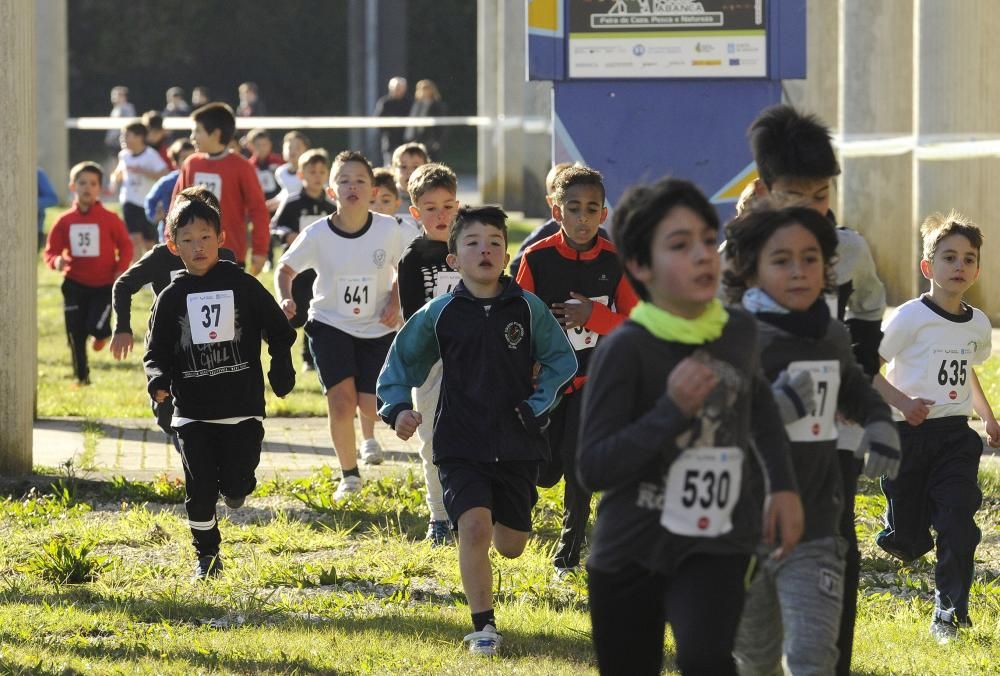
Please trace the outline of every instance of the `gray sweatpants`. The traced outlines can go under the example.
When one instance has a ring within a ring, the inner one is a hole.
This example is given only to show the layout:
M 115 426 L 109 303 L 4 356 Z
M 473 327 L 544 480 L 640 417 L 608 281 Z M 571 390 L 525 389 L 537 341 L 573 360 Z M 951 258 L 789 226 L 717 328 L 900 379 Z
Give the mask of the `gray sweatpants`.
M 767 552 L 759 552 L 759 569 L 746 594 L 744 609 L 735 642 L 734 653 L 741 676 L 782 674 L 782 655 L 784 655 L 784 672 L 798 676 L 834 673 L 838 657 L 837 639 L 839 634 L 843 589 L 845 545 L 837 536 L 800 543 L 783 561 L 770 560 Z
M 422 422 L 418 427 L 417 433 L 421 441 L 420 452 L 426 484 L 426 502 L 433 521 L 448 521 L 448 516 L 443 503 L 443 494 L 437 467 L 432 463 L 433 449 L 432 445 L 433 433 L 433 423 L 439 397 L 443 371 L 442 362 L 438 361 L 431 369 L 424 383 L 419 387 L 414 389 L 414 396 L 417 411 L 421 414 Z

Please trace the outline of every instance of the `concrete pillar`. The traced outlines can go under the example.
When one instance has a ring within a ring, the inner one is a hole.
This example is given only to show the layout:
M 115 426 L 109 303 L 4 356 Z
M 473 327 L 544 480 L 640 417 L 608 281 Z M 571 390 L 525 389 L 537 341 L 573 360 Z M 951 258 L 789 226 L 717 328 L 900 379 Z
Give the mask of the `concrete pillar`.
M 478 63 L 477 94 L 477 114 L 483 116 L 495 117 L 498 113 L 498 103 L 497 80 L 500 47 L 503 43 L 497 26 L 500 9 L 500 0 L 478 0 L 477 23 L 477 59 Z M 501 137 L 499 129 L 480 128 L 477 135 L 478 181 L 479 190 L 484 203 L 500 203 L 503 187 L 502 180 L 498 173 L 498 144 Z
M 841 40 L 839 71 L 839 124 L 841 132 L 850 139 L 863 135 L 902 136 L 912 133 L 913 115 L 913 0 L 840 0 L 840 28 Z M 912 151 L 881 156 L 859 157 L 841 156 L 842 173 L 837 196 L 837 211 L 840 222 L 861 232 L 871 247 L 879 274 L 886 286 L 889 304 L 898 304 L 913 297 L 917 291 L 914 274 L 918 261 L 912 213 L 913 196 Z
M 32 466 L 32 429 L 37 357 L 36 270 L 36 108 L 36 16 L 30 4 L 24 0 L 0 0 L 0 146 L 5 150 L 0 155 L 0 195 L 4 196 L 7 213 L 4 244 L 5 260 L 0 269 L 0 314 L 5 320 L 0 334 L 0 441 L 0 475 L 11 475 L 29 472 Z
M 981 134 L 1000 136 L 1000 85 L 994 69 L 1000 58 L 1000 42 L 995 39 L 1000 26 L 1000 14 L 993 0 L 968 0 L 958 5 L 937 0 L 920 0 L 917 4 L 914 33 L 916 49 L 915 68 L 915 132 L 921 136 L 960 135 L 966 138 Z M 939 160 L 917 159 L 915 173 L 915 222 L 934 211 L 945 212 L 955 207 L 982 226 L 988 239 L 997 230 L 993 226 L 1000 208 L 1000 157 Z M 1000 321 L 1000 268 L 994 258 L 999 250 L 992 239 L 983 250 L 983 263 L 980 279 L 969 293 L 969 300 L 988 314 L 993 322 Z
M 839 46 L 841 33 L 839 2 L 834 0 L 807 0 L 807 76 L 805 80 L 792 80 L 784 82 L 788 102 L 800 109 L 816 114 L 833 129 L 839 129 Z
M 67 193 L 69 161 L 68 132 L 65 128 L 65 119 L 69 117 L 68 96 L 68 32 L 66 0 L 36 0 L 37 24 L 37 140 L 38 164 L 46 172 L 60 197 Z

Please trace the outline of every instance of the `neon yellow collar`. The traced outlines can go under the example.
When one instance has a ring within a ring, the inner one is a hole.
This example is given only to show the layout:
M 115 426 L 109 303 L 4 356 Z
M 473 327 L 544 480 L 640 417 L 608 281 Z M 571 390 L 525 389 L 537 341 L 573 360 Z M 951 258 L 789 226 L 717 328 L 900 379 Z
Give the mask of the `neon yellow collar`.
M 640 301 L 631 311 L 630 318 L 645 328 L 656 337 L 662 340 L 686 344 L 697 345 L 713 341 L 720 337 L 729 316 L 719 299 L 714 299 L 697 319 L 686 319 L 670 313 L 648 302 Z

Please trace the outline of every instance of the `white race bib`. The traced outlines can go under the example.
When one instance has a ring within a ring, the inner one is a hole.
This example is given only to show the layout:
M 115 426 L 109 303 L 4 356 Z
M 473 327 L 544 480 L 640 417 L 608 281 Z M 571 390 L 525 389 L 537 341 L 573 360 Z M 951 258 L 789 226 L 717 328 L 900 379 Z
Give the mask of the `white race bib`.
M 98 224 L 70 224 L 69 229 L 70 244 L 71 256 L 76 257 L 84 258 L 87 257 L 98 257 L 100 254 L 100 233 Z
M 785 426 L 790 440 L 794 442 L 807 442 L 837 440 L 838 434 L 835 418 L 837 408 L 840 380 L 840 363 L 836 360 L 820 360 L 816 361 L 792 361 L 787 368 L 790 377 L 807 370 L 812 377 L 815 409 L 802 418 Z
M 573 329 L 567 329 L 567 335 L 571 344 L 575 351 L 595 348 L 600 335 L 584 327 L 578 327 Z M 607 306 L 608 302 L 608 296 L 591 297 L 590 300 L 596 303 L 600 303 Z M 574 299 L 569 299 L 564 302 L 567 304 L 577 304 L 581 301 Z
M 207 172 L 195 172 L 194 179 L 194 185 L 203 185 L 213 193 L 221 203 L 222 197 L 222 179 L 219 174 Z
M 345 317 L 358 318 L 368 318 L 374 316 L 375 308 L 376 276 L 372 275 L 358 275 L 354 276 L 341 276 L 337 278 L 337 312 Z
M 232 290 L 222 290 L 209 292 L 188 294 L 187 299 L 188 316 L 193 344 L 219 343 L 233 340 L 235 336 L 235 323 L 234 294 Z
M 261 188 L 264 193 L 275 192 L 278 188 L 274 175 L 270 171 L 257 169 L 256 171 Z
M 446 294 L 451 293 L 461 280 L 461 276 L 459 272 L 452 270 L 446 271 L 438 271 L 435 278 L 434 297 Z
M 936 404 L 962 404 L 970 397 L 970 377 L 969 373 L 975 353 L 973 347 L 952 347 L 936 346 L 931 349 L 925 383 L 925 390 Z
M 736 447 L 710 448 L 691 448 L 686 450 L 672 463 L 666 479 L 664 500 L 660 524 L 673 534 L 695 537 L 713 537 L 725 534 L 732 530 L 732 512 L 740 496 L 742 473 L 743 451 Z

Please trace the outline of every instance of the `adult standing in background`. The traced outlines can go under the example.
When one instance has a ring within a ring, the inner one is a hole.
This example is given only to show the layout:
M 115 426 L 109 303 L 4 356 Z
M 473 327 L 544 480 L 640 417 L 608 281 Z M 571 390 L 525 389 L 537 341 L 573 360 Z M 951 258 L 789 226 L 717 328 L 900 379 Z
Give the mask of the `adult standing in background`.
M 416 83 L 414 100 L 408 116 L 415 117 L 433 117 L 446 115 L 447 107 L 441 99 L 440 93 L 435 83 L 427 78 Z M 432 158 L 437 161 L 441 155 L 441 148 L 446 128 L 439 126 L 412 126 L 406 128 L 405 141 L 423 143 Z
M 129 92 L 128 87 L 119 85 L 112 88 L 110 94 L 110 100 L 113 106 L 109 116 L 114 117 L 125 118 L 126 122 L 123 122 L 122 126 L 127 123 L 127 119 L 136 117 L 136 110 L 133 104 L 128 100 Z M 105 144 L 112 152 L 116 159 L 121 147 L 121 127 L 117 127 L 106 131 Z
M 239 104 L 235 112 L 237 116 L 249 117 L 250 116 L 261 116 L 266 115 L 266 109 L 263 99 L 260 95 L 258 85 L 254 82 L 248 81 L 239 85 L 238 91 L 239 97 Z
M 191 111 L 191 107 L 186 100 L 186 94 L 183 88 L 176 86 L 172 86 L 166 92 L 166 105 L 162 113 L 162 117 L 184 117 L 190 115 Z
M 210 90 L 207 86 L 201 85 L 193 87 L 192 94 L 191 104 L 194 109 L 196 109 L 211 102 Z
M 407 80 L 401 76 L 395 76 L 389 80 L 387 94 L 377 100 L 373 115 L 379 117 L 406 117 L 410 114 L 411 103 L 407 96 Z M 399 127 L 380 128 L 380 145 L 383 161 L 383 166 L 391 166 L 393 150 L 404 142 L 404 128 Z

